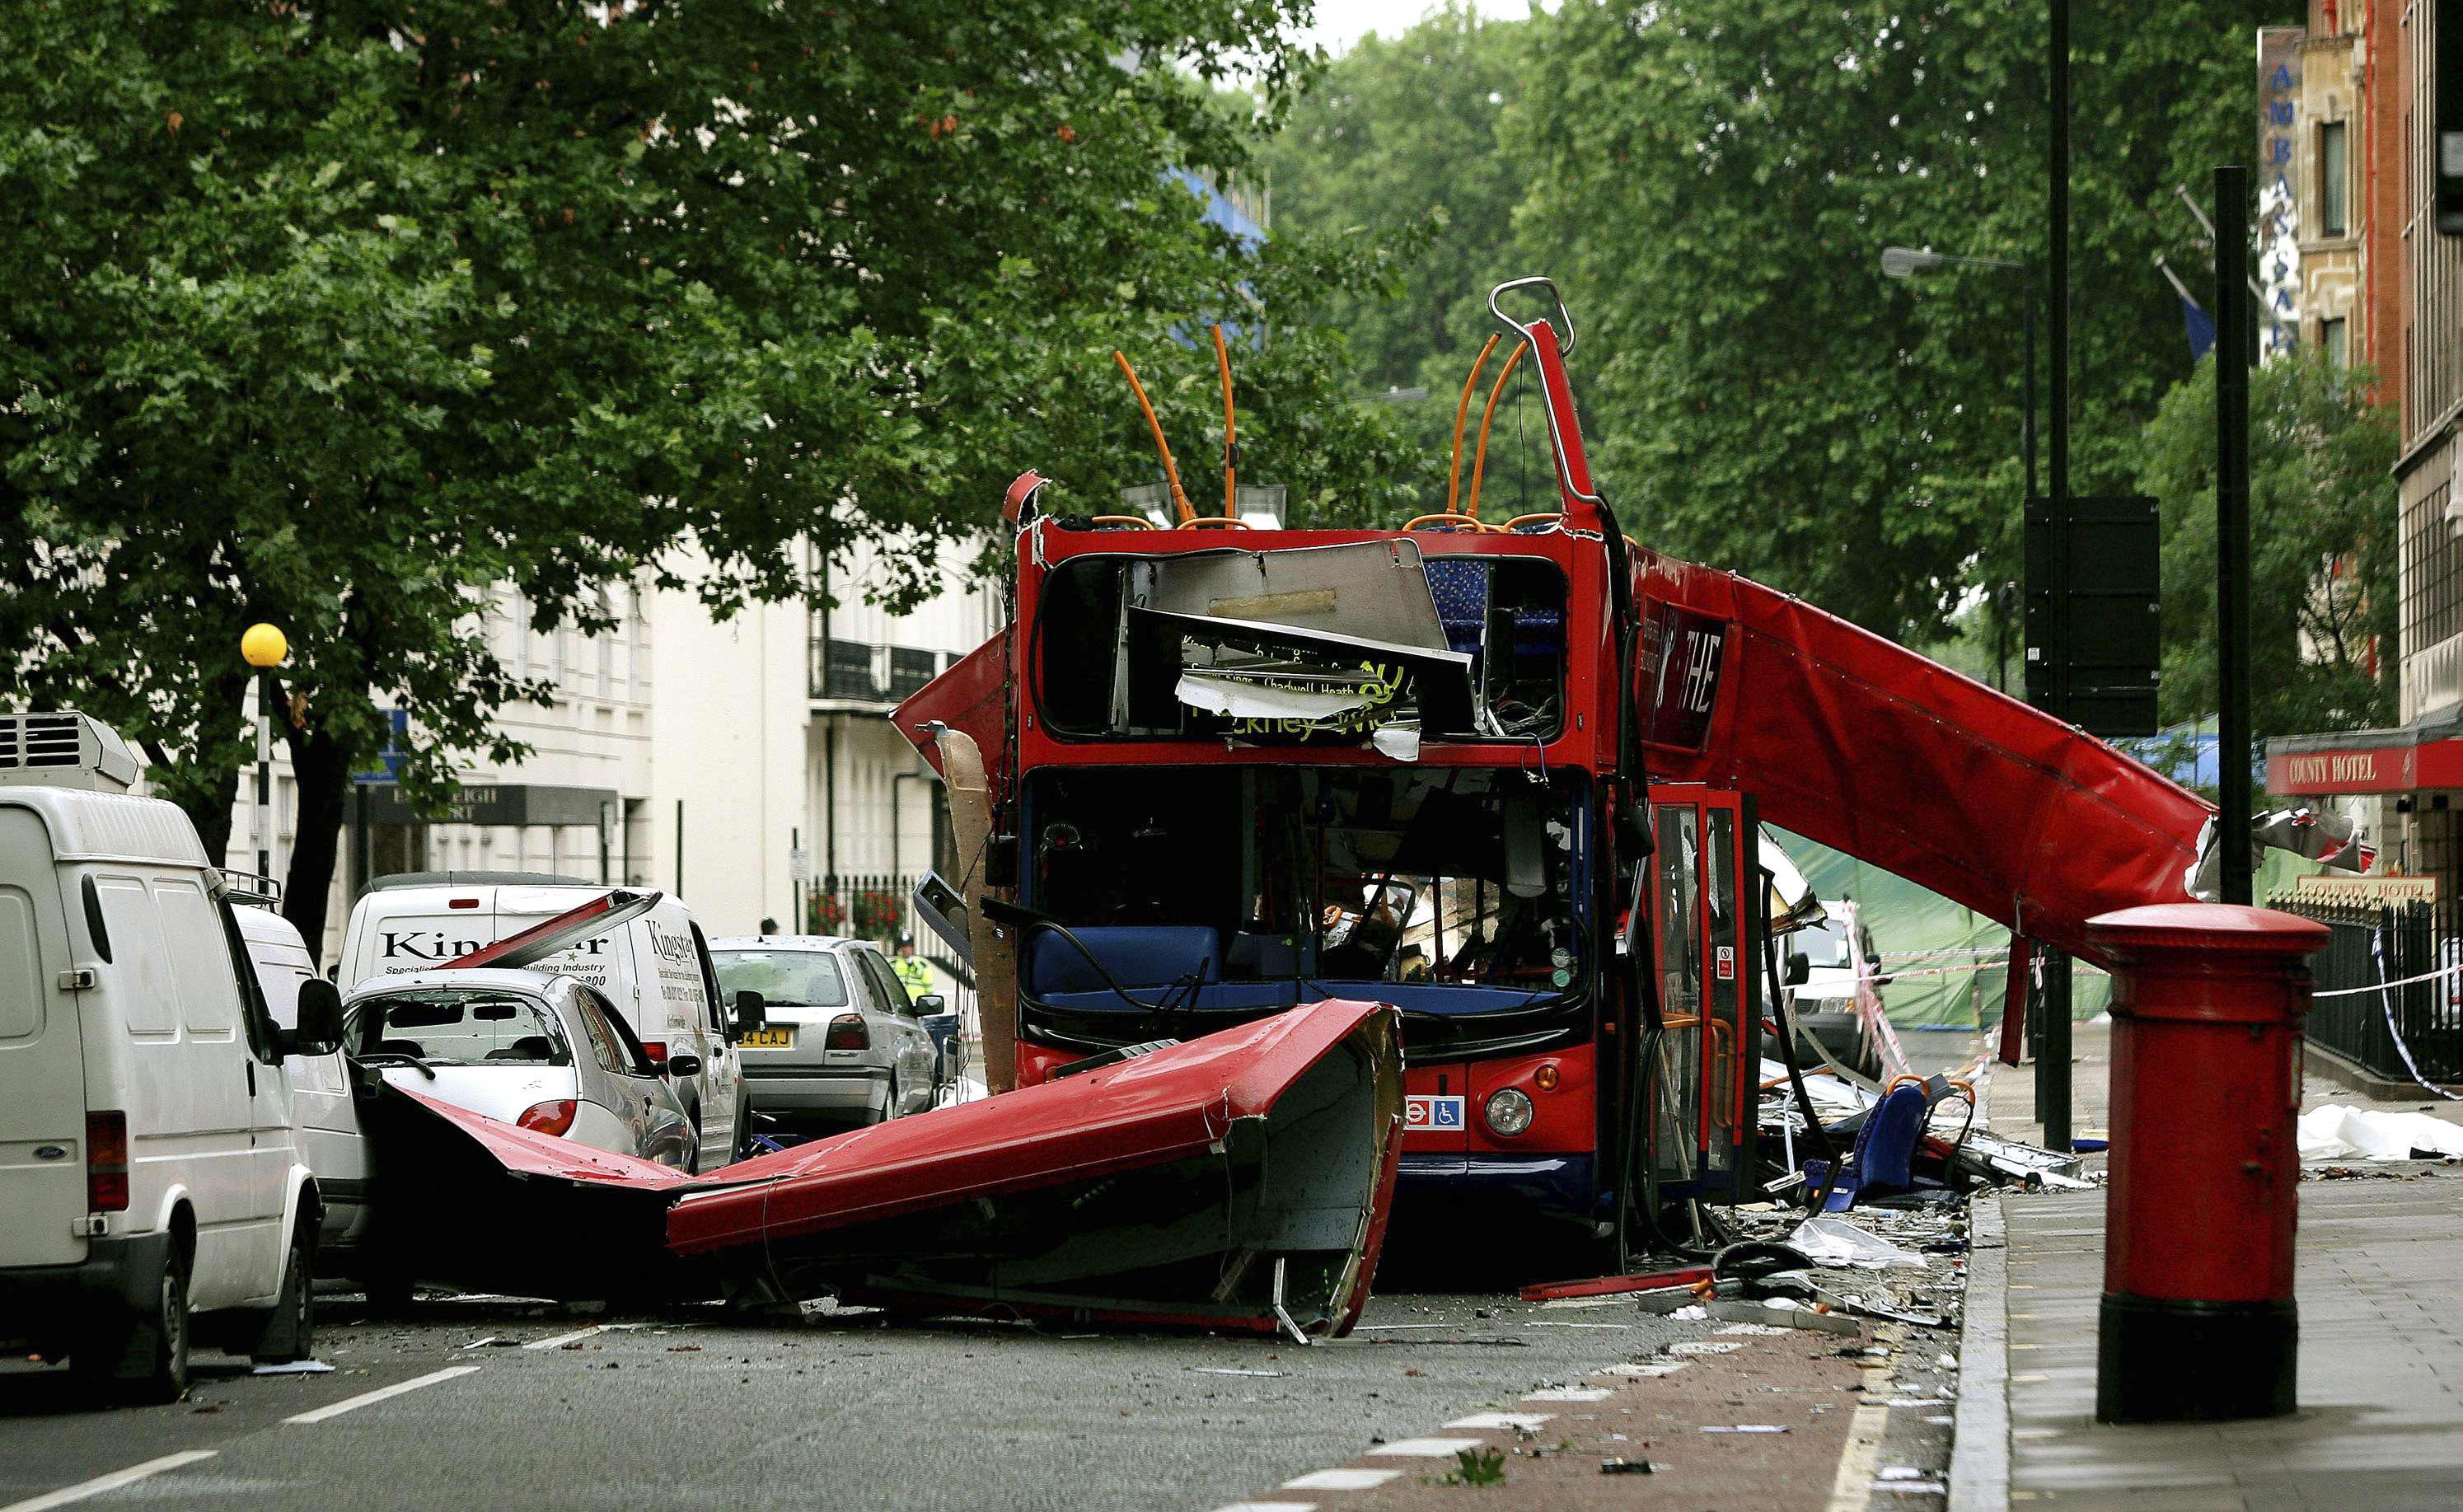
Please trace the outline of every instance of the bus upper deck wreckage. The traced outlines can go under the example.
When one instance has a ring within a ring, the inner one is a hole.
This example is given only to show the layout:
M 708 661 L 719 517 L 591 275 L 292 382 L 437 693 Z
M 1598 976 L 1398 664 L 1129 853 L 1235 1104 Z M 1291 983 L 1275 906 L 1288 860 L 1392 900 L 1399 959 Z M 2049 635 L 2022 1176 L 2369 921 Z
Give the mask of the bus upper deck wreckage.
M 1021 475 L 1003 508 L 1017 552 L 1009 626 L 905 702 L 893 716 L 948 782 L 962 874 L 919 888 L 919 912 L 974 965 L 992 1089 L 1043 1085 L 1083 1058 L 1330 999 L 1380 1000 L 1400 1008 L 1407 1064 L 1399 1215 L 1439 1191 L 1449 1215 L 1484 1196 L 1569 1221 L 1627 1254 L 1651 1247 L 1669 1203 L 1754 1196 L 1755 1075 L 1766 1003 L 1777 997 L 1770 933 L 1798 924 L 1766 887 L 1765 822 L 1837 847 L 2005 923 L 2025 939 L 2092 959 L 2084 921 L 2121 907 L 2190 898 L 2214 812 L 2196 796 L 2092 736 L 1797 599 L 1630 541 L 1592 482 L 1565 368 L 1573 326 L 1548 279 L 1519 279 L 1491 295 L 1512 350 L 1487 395 L 1465 491 L 1462 444 L 1493 339 L 1463 386 L 1447 509 L 1385 530 L 1291 530 L 1240 517 L 1229 451 L 1221 516 L 1196 515 L 1149 407 L 1174 520 L 1047 514 L 1039 474 Z M 1555 508 L 1496 522 L 1478 514 L 1489 430 L 1509 375 L 1530 360 L 1554 465 Z M 1507 311 L 1536 294 L 1549 301 L 1542 318 Z

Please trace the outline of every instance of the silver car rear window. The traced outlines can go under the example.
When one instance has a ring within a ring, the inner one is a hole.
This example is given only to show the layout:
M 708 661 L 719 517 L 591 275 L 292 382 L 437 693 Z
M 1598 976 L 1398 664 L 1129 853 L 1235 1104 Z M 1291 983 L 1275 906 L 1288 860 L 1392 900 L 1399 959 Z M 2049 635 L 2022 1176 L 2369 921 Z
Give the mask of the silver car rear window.
M 746 991 L 759 992 L 769 1006 L 840 1007 L 849 1003 L 847 988 L 837 958 L 825 952 L 732 950 L 711 953 L 724 996 L 730 999 L 735 993 Z
M 353 1051 L 362 1055 L 393 1053 L 413 1056 L 429 1064 L 567 1064 L 571 1059 L 553 1014 L 544 1003 L 517 992 L 476 988 L 441 988 L 388 994 L 352 1005 L 348 1034 Z

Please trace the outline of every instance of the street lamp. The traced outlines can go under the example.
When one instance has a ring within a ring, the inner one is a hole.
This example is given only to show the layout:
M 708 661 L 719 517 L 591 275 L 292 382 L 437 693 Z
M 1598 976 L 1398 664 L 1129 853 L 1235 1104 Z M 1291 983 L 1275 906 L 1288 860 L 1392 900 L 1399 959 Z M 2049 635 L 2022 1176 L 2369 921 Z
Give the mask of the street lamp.
M 260 622 L 247 628 L 240 643 L 244 661 L 255 669 L 258 681 L 256 800 L 254 824 L 257 846 L 257 875 L 271 880 L 271 783 L 272 707 L 277 691 L 272 670 L 287 659 L 288 640 L 278 626 Z

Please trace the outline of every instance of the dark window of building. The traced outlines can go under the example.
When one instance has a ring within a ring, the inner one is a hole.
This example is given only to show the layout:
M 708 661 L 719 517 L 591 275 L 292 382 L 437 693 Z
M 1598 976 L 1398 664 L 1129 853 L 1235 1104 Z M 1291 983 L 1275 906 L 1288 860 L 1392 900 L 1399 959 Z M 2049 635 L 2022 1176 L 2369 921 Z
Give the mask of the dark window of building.
M 2321 349 L 2329 365 L 2338 368 L 2349 367 L 2348 340 L 2348 320 L 2343 318 L 2327 318 L 2321 321 Z
M 2321 235 L 2339 238 L 2349 233 L 2349 194 L 2347 125 L 2342 121 L 2329 121 L 2319 126 L 2319 150 Z
M 2405 657 L 2415 656 L 2463 630 L 2463 542 L 2458 542 L 2446 514 L 2451 489 L 2443 485 L 2428 490 L 2405 508 L 2402 648 Z

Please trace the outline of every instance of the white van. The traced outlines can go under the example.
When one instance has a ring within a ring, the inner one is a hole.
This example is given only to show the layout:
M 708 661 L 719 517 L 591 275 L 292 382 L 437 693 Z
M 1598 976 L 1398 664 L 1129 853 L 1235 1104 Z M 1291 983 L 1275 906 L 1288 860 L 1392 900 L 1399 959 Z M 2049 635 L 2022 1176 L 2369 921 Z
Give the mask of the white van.
M 272 1023 L 215 870 L 185 816 L 170 802 L 129 796 L 137 763 L 115 734 L 81 713 L 0 713 L 0 1345 L 69 1359 L 75 1375 L 131 1396 L 168 1400 L 185 1389 L 193 1312 L 197 1336 L 272 1361 L 308 1353 L 313 1325 L 312 1281 L 320 1195 L 294 1141 L 285 1055 L 333 1050 L 340 1034 L 338 998 L 327 983 L 303 994 L 295 1033 Z
M 321 1276 L 356 1273 L 360 1248 L 368 1234 L 372 1166 L 354 1097 L 350 1071 L 339 1048 L 320 1054 L 293 1053 L 285 1063 L 297 1138 L 303 1157 L 316 1178 L 322 1212 L 316 1267 Z M 318 996 L 316 966 L 294 925 L 269 906 L 249 908 L 236 894 L 233 914 L 273 1023 L 281 1030 L 295 1031 L 301 995 Z
M 676 1093 L 694 1128 L 696 1150 L 686 1169 L 702 1172 L 737 1159 L 750 1128 L 734 1027 L 724 1006 L 703 931 L 681 902 L 658 894 L 626 894 L 648 905 L 635 916 L 547 956 L 520 962 L 528 970 L 567 975 L 595 988 L 619 1009 L 655 1063 L 688 1053 L 700 1066 L 676 1082 Z M 609 895 L 611 888 L 554 875 L 501 872 L 425 872 L 376 878 L 351 913 L 340 962 L 339 984 L 346 994 L 382 975 L 430 970 Z

